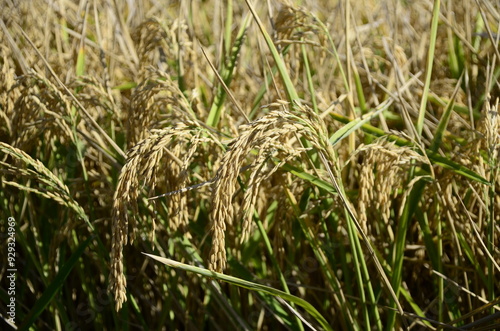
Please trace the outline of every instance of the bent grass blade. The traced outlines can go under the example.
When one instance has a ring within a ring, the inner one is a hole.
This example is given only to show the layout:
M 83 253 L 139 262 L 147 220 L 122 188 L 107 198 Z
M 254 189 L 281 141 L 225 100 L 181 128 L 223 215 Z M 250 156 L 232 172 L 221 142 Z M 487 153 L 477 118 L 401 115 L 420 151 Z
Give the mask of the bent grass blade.
M 284 299 L 301 307 L 311 315 L 321 326 L 325 330 L 333 330 L 326 320 L 311 304 L 304 300 L 295 296 L 286 293 L 277 289 L 231 276 L 211 271 L 207 269 L 185 264 L 166 258 L 150 254 L 144 253 L 143 254 L 168 266 L 186 271 L 195 273 L 206 277 L 210 277 L 234 285 L 251 290 L 261 292 Z

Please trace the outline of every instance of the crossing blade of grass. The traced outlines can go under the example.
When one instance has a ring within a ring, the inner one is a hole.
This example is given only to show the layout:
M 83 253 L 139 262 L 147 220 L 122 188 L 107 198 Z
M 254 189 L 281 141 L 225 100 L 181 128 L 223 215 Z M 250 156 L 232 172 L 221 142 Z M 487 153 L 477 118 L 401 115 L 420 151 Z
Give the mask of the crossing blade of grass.
M 340 197 L 347 215 L 347 221 L 351 223 L 352 226 L 356 228 L 358 235 L 360 235 L 369 252 L 370 256 L 375 263 L 378 272 L 384 284 L 384 287 L 394 301 L 397 308 L 397 312 L 402 316 L 404 315 L 402 307 L 398 301 L 396 300 L 397 296 L 383 268 L 381 263 L 374 250 L 367 236 L 363 231 L 352 209 L 351 205 L 346 196 L 342 182 L 340 181 L 341 177 L 340 175 L 336 176 L 340 179 L 338 181 L 335 177 L 332 170 L 328 165 L 327 159 L 323 153 L 318 153 L 327 170 L 333 184 Z M 403 323 L 406 323 L 403 318 Z
M 266 246 L 271 245 L 269 238 L 262 223 L 256 213 L 256 220 L 260 223 L 264 232 L 260 230 L 254 233 L 251 239 L 253 242 L 246 245 L 247 249 L 241 251 L 241 258 L 229 260 L 230 268 L 233 275 L 246 280 L 252 280 L 255 276 L 246 268 L 250 260 L 254 260 L 258 263 L 263 262 L 256 252 L 259 248 L 258 242 L 267 241 Z M 265 294 L 261 292 L 255 292 L 267 307 L 262 307 L 272 312 L 277 320 L 283 323 L 286 327 L 294 330 L 300 328 L 297 324 L 297 319 L 301 320 L 304 324 L 309 325 L 298 312 L 290 305 L 278 297 Z M 272 247 L 267 247 L 269 256 L 274 260 L 273 264 L 275 269 L 279 274 L 280 282 L 287 293 L 288 286 L 274 255 Z M 265 217 L 265 221 L 268 229 L 271 228 L 275 217 L 278 203 L 274 201 L 268 209 Z M 292 311 L 296 318 L 291 318 L 290 311 Z
M 262 101 L 264 97 L 268 91 L 271 84 L 273 80 L 272 77 L 276 74 L 277 70 L 275 66 L 271 68 L 270 73 L 264 72 L 265 77 L 265 81 L 261 86 L 252 102 L 252 108 L 249 115 L 250 118 L 253 118 L 262 104 Z M 285 50 L 287 49 L 285 46 Z
M 442 140 L 450 119 L 454 104 L 454 101 L 460 89 L 461 83 L 463 76 L 463 74 L 457 82 L 452 96 L 450 99 L 450 101 L 446 107 L 438 125 L 438 126 L 434 135 L 434 138 L 431 144 L 430 149 L 432 152 L 436 152 L 441 144 Z
M 490 185 L 489 181 L 480 175 L 464 166 L 461 165 L 426 148 L 426 155 L 433 164 L 438 165 L 444 168 L 449 169 L 464 177 L 483 184 Z M 365 123 L 359 127 L 366 133 L 371 134 L 377 137 L 384 137 L 389 141 L 394 142 L 398 146 L 413 146 L 414 144 L 410 141 L 394 135 L 388 134 L 381 129 Z M 332 112 L 329 115 L 334 119 L 342 123 L 349 123 L 352 121 L 356 121 L 359 119 L 352 120 L 340 114 Z M 339 138 L 344 134 L 338 134 Z M 332 135 L 331 141 L 334 140 Z M 417 152 L 421 152 L 418 149 Z
M 376 309 L 375 305 L 371 305 L 374 301 L 368 302 L 367 301 L 365 290 L 365 282 L 366 280 L 366 285 L 370 285 L 371 290 L 371 281 L 369 277 L 366 279 L 362 279 L 367 275 L 361 271 L 361 263 L 364 265 L 364 259 L 362 251 L 359 246 L 359 241 L 355 230 L 352 222 L 347 222 L 347 228 L 349 240 L 351 244 L 351 250 L 353 262 L 352 263 L 354 270 L 354 277 L 355 277 L 359 292 L 359 296 L 361 301 L 361 305 L 360 311 L 365 324 L 364 324 L 367 330 L 371 330 L 371 326 L 369 314 L 369 310 L 367 308 L 367 303 Z M 345 210 L 346 218 L 349 218 L 348 212 Z M 363 271 L 367 269 L 365 265 Z
M 28 330 L 40 315 L 50 303 L 59 290 L 63 285 L 66 279 L 75 266 L 87 247 L 94 238 L 94 236 L 92 236 L 79 245 L 75 251 L 61 268 L 58 274 L 37 301 L 34 306 L 25 318 L 24 321 L 19 328 L 19 330 Z
M 230 301 L 223 295 L 220 286 L 220 284 L 212 280 L 209 280 L 207 286 L 210 291 L 208 295 L 212 296 L 219 306 L 223 308 L 224 313 L 228 316 L 234 327 L 239 328 L 246 330 L 250 330 L 250 328 L 240 315 L 236 311 L 231 305 Z M 203 261 L 197 250 L 193 245 L 188 238 L 184 237 L 176 241 L 178 247 L 180 247 L 186 258 L 191 260 L 201 267 L 203 267 Z
M 234 328 L 245 330 L 251 330 L 251 328 L 245 321 L 245 316 L 242 316 L 232 305 L 230 301 L 221 290 L 219 282 L 212 279 L 207 281 L 207 289 L 208 287 L 207 295 L 213 297 L 223 312 L 230 316 Z M 290 310 L 283 307 L 283 304 L 278 301 L 279 298 L 262 292 L 255 292 L 257 297 L 263 301 L 261 303 L 267 311 L 272 313 L 279 322 L 284 324 L 288 328 L 296 329 L 297 325 L 294 320 L 290 315 Z M 230 259 L 229 261 L 232 271 L 236 277 L 248 280 L 253 278 L 252 273 L 246 269 L 246 267 L 235 259 Z M 184 239 L 182 242 L 182 246 L 188 250 L 193 252 L 193 248 L 185 245 L 189 243 Z M 202 266 L 201 259 L 198 254 L 195 259 L 201 268 Z M 192 258 L 192 256 L 185 256 L 188 258 Z
M 231 101 L 237 109 L 239 114 L 244 118 L 245 118 L 246 122 L 250 122 L 250 121 L 245 113 L 239 103 L 231 92 L 229 88 L 226 84 L 224 80 L 217 71 L 215 67 L 209 59 L 208 56 L 203 48 L 201 48 L 202 53 L 205 57 L 210 66 L 214 72 L 219 83 L 222 89 L 220 90 L 222 94 L 217 94 L 208 118 L 207 125 L 216 126 L 220 119 L 222 111 L 222 105 L 226 95 L 230 96 Z
M 498 304 L 500 304 L 500 297 L 497 297 L 496 299 L 488 303 L 465 314 L 458 319 L 450 322 L 451 325 L 456 324 L 470 317 L 483 312 L 489 310 L 493 308 L 498 310 Z M 494 314 L 486 317 L 469 324 L 462 326 L 460 330 L 464 330 L 471 329 L 475 326 L 480 323 L 482 324 L 484 319 L 487 319 L 491 322 L 489 319 L 490 317 L 495 316 L 495 318 L 499 318 L 500 311 L 498 311 Z M 486 328 L 483 330 L 491 330 L 491 328 Z M 498 320 L 496 324 L 491 324 L 497 326 L 498 324 Z
M 402 215 L 399 220 L 396 233 L 392 261 L 393 269 L 391 281 L 391 284 L 396 294 L 396 298 L 398 298 L 400 293 L 403 267 L 403 261 L 406 244 L 406 235 L 408 230 L 409 222 L 418 206 L 421 197 L 425 187 L 424 181 L 421 178 L 413 187 L 410 194 L 405 203 Z M 396 318 L 396 312 L 391 309 L 388 313 L 388 320 L 386 326 L 386 330 L 392 330 L 395 328 Z M 391 306 L 393 308 L 399 303 L 397 299 L 394 299 Z
M 258 16 L 253 6 L 249 0 L 245 0 L 263 36 L 275 62 L 285 87 L 286 92 L 289 100 L 292 105 L 295 102 L 300 102 L 299 97 L 293 84 L 288 73 L 284 62 L 274 44 L 271 37 L 267 32 L 262 22 Z
M 292 317 L 289 311 L 293 311 L 294 316 L 301 319 L 304 324 L 309 325 L 307 321 L 303 320 L 303 317 L 292 307 L 279 297 L 274 296 L 264 293 L 265 292 L 254 291 L 255 297 L 260 300 L 261 300 L 262 308 L 271 313 L 278 322 L 282 324 L 288 329 L 296 330 L 298 326 L 294 321 L 293 315 Z M 250 280 L 254 277 L 250 271 L 245 266 L 232 258 L 229 262 L 232 272 L 234 272 L 235 277 L 241 278 L 246 280 Z
M 421 136 L 423 128 L 425 115 L 427 106 L 428 96 L 430 88 L 434 59 L 435 45 L 436 47 L 437 31 L 439 18 L 440 8 L 440 0 L 435 0 L 434 3 L 432 18 L 430 35 L 430 39 L 428 51 L 426 73 L 426 78 L 422 96 L 416 128 L 418 134 Z
M 419 306 L 415 301 L 411 295 L 406 289 L 402 288 L 401 290 L 401 294 L 410 305 L 415 312 L 417 316 L 421 317 L 425 317 L 424 313 Z M 424 320 L 421 321 L 430 328 L 432 327 L 432 326 L 429 321 L 428 321 L 424 319 Z
M 348 136 L 353 132 L 375 117 L 383 111 L 387 109 L 393 102 L 392 98 L 385 101 L 378 106 L 375 110 L 368 113 L 356 119 L 350 121 L 344 126 L 340 129 L 335 132 L 329 139 L 330 143 L 334 146 L 343 139 Z
M 336 192 L 334 188 L 331 184 L 316 177 L 310 174 L 305 172 L 304 170 L 286 163 L 282 166 L 282 169 L 300 178 L 309 182 L 315 186 L 322 189 L 326 190 L 327 192 L 332 194 L 336 194 Z M 275 161 L 276 163 L 279 161 Z
M 446 169 L 452 170 L 456 173 L 476 182 L 487 185 L 491 184 L 484 178 L 475 172 L 447 158 L 440 155 L 429 150 L 426 150 L 427 157 L 431 160 L 434 165 L 438 165 Z
M 467 215 L 473 230 L 480 245 L 483 249 L 484 252 L 488 257 L 494 267 L 495 267 L 496 271 L 500 273 L 500 266 L 491 253 L 481 237 L 480 232 L 478 228 L 478 225 L 474 222 L 469 213 L 469 212 L 465 206 L 462 199 L 459 199 L 460 202 L 464 210 Z
M 455 102 L 453 106 L 453 110 L 458 113 L 461 114 L 468 116 L 472 120 L 477 120 L 481 118 L 481 113 L 477 111 L 474 110 L 474 108 L 470 108 L 462 104 Z M 450 99 L 443 97 L 441 97 L 433 93 L 431 93 L 428 98 L 428 101 L 433 104 L 440 106 L 445 106 L 450 103 Z
M 476 255 L 467 241 L 462 233 L 458 232 L 457 233 L 457 237 L 459 241 L 464 252 L 472 266 L 474 267 L 478 277 L 485 284 L 487 284 L 487 279 L 485 274 L 481 267 L 480 261 L 478 260 Z
M 300 209 L 297 202 L 289 189 L 285 188 L 288 199 L 294 209 L 299 223 L 304 234 L 310 245 L 321 268 L 322 273 L 327 281 L 327 286 L 331 289 L 334 294 L 334 299 L 336 303 L 340 308 L 342 313 L 342 320 L 344 328 L 349 329 L 353 328 L 358 329 L 359 327 L 356 320 L 353 317 L 353 310 L 351 304 L 346 299 L 340 282 L 328 261 L 327 257 L 324 251 L 310 227 L 308 227 L 304 219 L 300 217 Z
M 226 95 L 230 95 L 228 87 L 231 83 L 239 54 L 244 41 L 247 29 L 251 21 L 251 16 L 247 15 L 243 21 L 243 23 L 237 35 L 230 54 L 228 54 L 229 58 L 227 65 L 223 66 L 221 74 L 220 76 L 210 62 L 210 64 L 216 75 L 219 80 L 219 85 L 206 122 L 207 126 L 215 127 L 219 122 Z M 246 118 L 246 115 L 241 108 L 241 107 L 236 104 L 237 108 L 242 116 Z M 233 103 L 237 103 L 234 97 L 231 97 Z M 205 52 L 202 50 L 204 55 L 206 56 Z M 228 44 L 228 40 L 224 41 Z
M 366 327 L 370 326 L 374 324 L 376 330 L 381 330 L 382 326 L 380 316 L 377 308 L 375 304 L 376 300 L 374 293 L 372 284 L 373 280 L 367 268 L 366 262 L 369 258 L 363 252 L 359 238 L 357 234 L 354 222 L 350 219 L 348 211 L 346 209 L 346 217 L 349 221 L 347 222 L 349 239 L 351 243 L 355 267 L 357 270 L 355 275 L 360 283 L 358 285 L 360 288 L 360 293 L 367 298 L 362 300 L 363 306 L 363 312 L 368 323 Z M 373 320 L 370 324 L 370 315 Z M 366 285 L 366 295 L 364 288 Z M 373 258 L 377 258 L 375 254 Z
M 428 322 L 435 322 L 431 320 L 426 318 L 425 319 L 425 314 L 415 301 L 410 293 L 403 286 L 401 289 L 401 293 L 406 300 L 408 302 L 415 312 L 419 319 L 423 321 L 423 323 L 431 327 L 431 324 Z M 389 263 L 391 262 L 383 259 L 382 255 L 379 250 L 374 249 L 377 256 L 381 262 L 384 269 L 387 273 L 391 274 L 392 272 L 392 267 Z M 410 328 L 411 330 L 411 326 L 410 324 Z
M 93 126 L 96 131 L 100 133 L 107 142 L 116 152 L 120 156 L 124 159 L 126 158 L 124 151 L 117 145 L 101 127 L 82 104 L 75 96 L 59 78 L 49 63 L 41 53 L 23 29 L 19 27 L 21 33 L 28 42 L 30 44 L 58 84 L 75 103 L 78 107 L 85 115 L 89 123 Z M 103 150 L 108 150 L 103 144 L 102 146 Z
M 302 43 L 301 48 L 301 49 L 303 61 L 305 67 L 305 71 L 307 79 L 307 83 L 311 100 L 312 106 L 313 109 L 315 113 L 319 113 L 319 111 L 316 98 L 316 93 L 312 77 L 312 73 L 311 71 L 309 58 L 307 53 L 306 46 Z
M 419 224 L 424 234 L 424 239 L 427 251 L 428 251 L 432 261 L 433 267 L 436 271 L 442 272 L 442 264 L 439 256 L 442 256 L 442 247 L 443 247 L 441 231 L 442 231 L 442 222 L 438 222 L 437 227 L 437 243 L 435 244 L 430 233 L 427 215 L 423 212 L 423 217 L 418 217 Z M 438 149 L 442 142 L 443 136 L 448 125 L 453 107 L 454 101 L 458 93 L 463 75 L 462 75 L 458 81 L 450 101 L 446 107 L 437 128 L 432 142 L 430 148 L 431 152 L 437 152 Z M 444 283 L 442 278 L 438 278 L 437 282 L 438 284 L 438 312 L 440 323 L 443 319 L 444 287 Z M 418 185 L 425 185 L 425 182 L 421 181 Z M 423 169 L 428 170 L 429 169 L 428 164 Z
M 500 323 L 500 312 L 497 312 L 490 315 L 480 319 L 472 323 L 462 326 L 460 330 L 467 330 L 471 329 L 476 330 L 495 330 L 495 329 Z
M 267 233 L 262 222 L 259 217 L 257 212 L 255 212 L 255 221 L 265 245 L 266 249 L 271 260 L 273 266 L 278 274 L 281 285 L 286 293 L 290 295 L 290 292 L 284 276 L 280 268 L 274 252 L 270 241 L 267 235 Z M 299 317 L 296 316 L 294 320 L 293 328 L 299 330 L 304 330 L 304 328 Z M 291 308 L 294 308 L 293 303 Z
M 421 179 L 414 184 L 403 208 L 403 212 L 398 224 L 393 252 L 393 271 L 391 283 L 395 290 L 397 295 L 399 295 L 403 268 L 403 261 L 406 242 L 406 235 L 410 221 L 417 210 L 426 185 L 426 181 Z M 447 125 L 452 106 L 450 106 L 443 116 L 431 147 L 429 158 L 432 154 L 434 158 L 438 158 L 436 151 L 442 139 L 442 135 Z M 435 245 L 429 232 L 429 227 L 426 215 L 422 215 L 417 217 L 420 227 L 424 234 L 424 239 L 428 252 L 439 252 Z M 389 311 L 388 316 L 388 322 L 386 330 L 394 329 L 395 319 L 396 316 L 394 311 Z M 441 263 L 439 258 L 432 256 L 431 259 L 434 269 L 441 270 Z M 426 164 L 423 170 L 427 172 L 431 169 Z M 439 159 L 449 161 L 446 158 L 439 156 Z M 410 177 L 414 176 L 414 171 L 411 171 Z M 396 300 L 393 304 L 395 306 Z
M 264 71 L 265 79 L 265 83 L 261 86 L 252 102 L 252 108 L 250 112 L 250 117 L 254 117 L 253 116 L 259 107 L 260 107 L 262 100 L 268 91 L 269 90 L 269 86 L 272 84 L 274 75 L 278 72 L 278 69 L 276 65 L 275 65 L 271 67 L 269 74 L 265 72 Z M 285 55 L 289 53 L 290 47 L 292 45 L 285 45 L 287 46 L 283 47 L 281 51 L 283 55 Z
M 323 31 L 328 38 L 331 48 L 336 61 L 338 64 L 339 69 L 345 89 L 348 91 L 350 90 L 348 80 L 343 67 L 342 68 L 342 63 L 336 47 L 332 37 L 328 28 L 318 17 L 314 16 L 314 17 L 316 21 L 323 30 Z
M 254 291 L 258 291 L 278 297 L 293 303 L 301 307 L 313 317 L 321 326 L 324 330 L 333 330 L 322 315 L 310 304 L 306 301 L 302 299 L 271 287 L 248 281 L 235 277 L 211 271 L 207 269 L 185 264 L 180 262 L 154 255 L 145 253 L 141 253 L 168 266 L 182 270 L 195 273 L 199 275 L 211 278 Z

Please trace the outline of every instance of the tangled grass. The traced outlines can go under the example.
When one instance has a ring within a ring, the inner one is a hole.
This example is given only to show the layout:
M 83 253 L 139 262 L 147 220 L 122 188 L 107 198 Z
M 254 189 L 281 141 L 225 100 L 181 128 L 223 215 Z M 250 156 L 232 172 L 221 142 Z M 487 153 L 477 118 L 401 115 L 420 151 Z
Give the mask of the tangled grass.
M 499 44 L 500 6 L 491 0 L 418 2 L 382 1 L 315 1 L 300 7 L 294 2 L 179 1 L 167 5 L 151 1 L 0 1 L 0 233 L 6 234 L 8 217 L 16 219 L 16 327 L 23 329 L 273 329 L 463 329 L 490 330 L 500 326 L 500 193 Z M 6 256 L 0 268 L 2 329 L 12 326 L 4 309 L 9 301 Z M 8 244 L 0 241 L 4 253 Z

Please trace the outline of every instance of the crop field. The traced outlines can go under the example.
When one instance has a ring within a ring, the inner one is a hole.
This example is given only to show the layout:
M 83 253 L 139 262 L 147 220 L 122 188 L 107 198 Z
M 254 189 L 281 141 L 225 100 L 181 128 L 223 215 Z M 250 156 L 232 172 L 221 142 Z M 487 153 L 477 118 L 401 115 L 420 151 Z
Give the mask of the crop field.
M 0 0 L 0 330 L 55 330 L 500 330 L 500 3 L 496 0 L 377 1 L 221 0 L 163 1 L 153 0 Z

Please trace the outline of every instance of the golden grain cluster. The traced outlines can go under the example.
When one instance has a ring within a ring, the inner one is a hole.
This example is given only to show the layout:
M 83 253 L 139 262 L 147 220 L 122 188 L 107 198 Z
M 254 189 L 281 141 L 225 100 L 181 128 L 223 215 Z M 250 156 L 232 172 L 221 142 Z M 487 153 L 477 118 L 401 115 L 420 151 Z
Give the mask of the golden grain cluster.
M 302 313 L 274 298 L 230 287 L 146 262 L 140 252 L 151 251 L 168 258 L 258 281 L 293 294 L 314 305 L 333 327 L 351 329 L 390 325 L 403 329 L 415 323 L 430 328 L 432 320 L 459 326 L 498 312 L 500 241 L 500 198 L 499 39 L 500 5 L 494 1 L 367 1 L 316 1 L 299 5 L 294 1 L 260 2 L 206 1 L 179 1 L 161 4 L 155 1 L 30 1 L 0 0 L 0 222 L 14 215 L 19 222 L 19 263 L 36 271 L 18 275 L 27 288 L 20 293 L 19 316 L 25 316 L 68 262 L 73 260 L 71 277 L 39 315 L 47 322 L 32 322 L 39 327 L 62 328 L 64 322 L 113 328 L 121 317 L 116 311 L 126 306 L 130 314 L 126 322 L 152 328 L 224 328 L 224 324 L 243 329 L 302 326 Z M 61 308 L 85 302 L 100 314 L 89 323 L 75 307 L 63 312 Z M 98 304 L 91 288 L 109 289 L 113 303 Z M 87 237 L 93 240 L 80 260 L 69 259 Z M 438 38 L 431 55 L 429 49 L 433 34 Z M 431 31 L 432 19 L 437 16 L 436 32 Z

